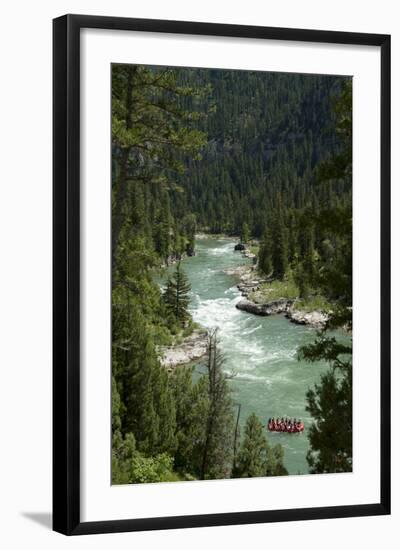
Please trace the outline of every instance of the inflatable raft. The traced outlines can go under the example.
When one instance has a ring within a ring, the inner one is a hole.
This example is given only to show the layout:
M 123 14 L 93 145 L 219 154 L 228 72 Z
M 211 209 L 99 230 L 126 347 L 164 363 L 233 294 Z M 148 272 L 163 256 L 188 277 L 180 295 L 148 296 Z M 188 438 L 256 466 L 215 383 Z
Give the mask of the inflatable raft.
M 275 432 L 288 433 L 299 433 L 304 431 L 304 423 L 302 422 L 298 422 L 295 424 L 290 424 L 282 423 L 282 422 L 278 424 L 275 422 L 269 422 L 267 426 L 269 431 Z

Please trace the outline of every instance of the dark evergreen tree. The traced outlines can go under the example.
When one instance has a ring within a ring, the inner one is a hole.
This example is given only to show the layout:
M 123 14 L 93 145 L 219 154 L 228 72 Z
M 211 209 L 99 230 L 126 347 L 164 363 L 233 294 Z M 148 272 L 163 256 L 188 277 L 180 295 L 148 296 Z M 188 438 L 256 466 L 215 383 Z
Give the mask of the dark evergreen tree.
M 138 311 L 132 308 L 125 308 L 113 325 L 114 336 L 113 341 L 113 372 L 119 397 L 121 401 L 120 416 L 120 430 L 122 434 L 132 433 L 135 437 L 137 448 L 147 454 L 175 450 L 175 409 L 166 371 L 160 366 L 153 342 L 142 316 Z
M 281 212 L 278 211 L 273 217 L 271 234 L 272 232 L 272 262 L 274 278 L 282 280 L 284 278 L 288 265 L 288 256 L 287 233 Z
M 267 276 L 271 275 L 273 270 L 272 255 L 272 248 L 273 250 L 272 240 L 269 231 L 265 230 L 260 246 L 258 257 L 258 268 L 261 272 Z
M 352 376 L 351 359 L 344 359 L 351 356 L 351 346 L 343 345 L 337 342 L 335 338 L 321 336 L 316 343 L 303 348 L 301 357 L 311 362 L 324 359 L 330 362 L 330 369 L 321 376 L 321 381 L 307 392 L 307 404 L 306 409 L 311 415 L 314 421 L 309 431 L 310 450 L 308 451 L 307 458 L 311 473 L 345 472 L 352 471 Z
M 249 227 L 247 223 L 248 222 L 243 222 L 240 239 L 243 244 L 247 244 L 248 243 L 250 238 Z
M 172 277 L 168 279 L 165 291 L 163 295 L 164 302 L 168 313 L 175 319 L 177 323 L 184 327 L 190 317 L 188 310 L 188 306 L 190 302 L 190 294 L 191 288 L 187 277 L 181 266 L 180 260 L 177 264 L 175 271 Z
M 208 386 L 206 377 L 202 377 L 194 384 L 192 377 L 192 369 L 189 367 L 180 367 L 179 369 L 175 369 L 171 377 L 171 385 L 174 395 L 176 411 L 176 427 L 177 447 L 174 456 L 174 464 L 179 471 L 189 473 L 195 477 L 198 477 L 201 469 L 206 425 L 205 420 L 207 416 L 209 408 L 209 397 Z
M 229 477 L 231 472 L 233 453 L 234 419 L 231 395 L 231 391 L 228 385 L 228 377 L 223 370 L 224 359 L 219 349 L 218 344 L 217 329 L 209 334 L 208 343 L 207 366 L 208 394 L 208 408 L 205 420 L 205 430 L 200 469 L 200 479 L 209 479 Z
M 244 435 L 244 438 L 237 457 L 235 469 L 233 473 L 233 477 L 257 477 L 281 475 L 287 475 L 287 472 L 283 465 L 283 449 L 280 444 L 271 448 L 267 441 L 264 432 L 264 428 L 258 417 L 253 413 L 247 418 Z
M 266 466 L 268 445 L 264 433 L 264 429 L 262 424 L 256 415 L 253 413 L 247 418 L 244 434 L 244 438 L 239 451 L 236 462 L 236 468 L 233 473 L 234 477 L 263 477 L 266 473 Z

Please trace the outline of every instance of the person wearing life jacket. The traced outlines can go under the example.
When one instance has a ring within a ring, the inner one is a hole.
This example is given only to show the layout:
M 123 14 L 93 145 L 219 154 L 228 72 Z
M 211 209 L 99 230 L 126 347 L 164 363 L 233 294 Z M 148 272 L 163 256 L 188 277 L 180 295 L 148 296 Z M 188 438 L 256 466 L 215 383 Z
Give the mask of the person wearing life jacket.
M 302 425 L 302 424 L 301 420 L 298 420 L 297 425 L 297 430 L 300 431 L 301 431 Z

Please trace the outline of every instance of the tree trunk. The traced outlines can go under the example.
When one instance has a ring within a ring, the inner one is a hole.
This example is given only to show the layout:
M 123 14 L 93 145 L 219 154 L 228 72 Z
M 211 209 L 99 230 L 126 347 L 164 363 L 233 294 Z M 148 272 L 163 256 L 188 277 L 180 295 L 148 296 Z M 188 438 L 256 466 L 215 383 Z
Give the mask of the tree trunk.
M 235 470 L 236 466 L 237 445 L 238 429 L 240 416 L 241 410 L 241 405 L 239 402 L 238 407 L 238 409 L 236 423 L 235 428 L 234 439 L 233 458 L 233 470 Z

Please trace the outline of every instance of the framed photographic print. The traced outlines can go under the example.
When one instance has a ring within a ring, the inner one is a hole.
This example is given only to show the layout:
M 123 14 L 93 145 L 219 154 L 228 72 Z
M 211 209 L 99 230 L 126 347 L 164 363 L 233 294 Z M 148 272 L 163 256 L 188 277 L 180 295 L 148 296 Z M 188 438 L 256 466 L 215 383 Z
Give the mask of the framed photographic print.
M 54 529 L 67 535 L 390 514 L 390 36 L 383 35 L 73 15 L 66 15 L 54 21 Z

